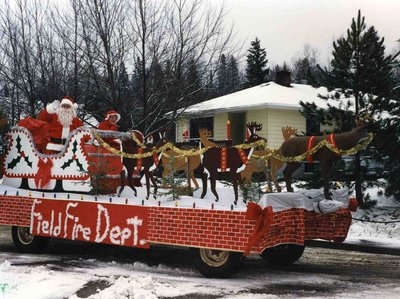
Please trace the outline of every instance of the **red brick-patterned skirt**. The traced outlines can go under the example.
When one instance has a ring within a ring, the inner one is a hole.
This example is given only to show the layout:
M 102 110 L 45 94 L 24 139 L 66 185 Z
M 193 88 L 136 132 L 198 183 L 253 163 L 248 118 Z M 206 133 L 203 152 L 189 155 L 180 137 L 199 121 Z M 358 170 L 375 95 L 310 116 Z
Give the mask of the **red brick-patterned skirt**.
M 198 208 L 141 206 L 58 199 L 46 199 L 17 196 L 0 195 L 0 225 L 31 226 L 34 234 L 55 237 L 50 232 L 49 226 L 56 226 L 57 221 L 61 223 L 60 230 L 67 228 L 65 232 L 59 233 L 56 237 L 101 243 L 108 243 L 133 247 L 136 229 L 136 241 L 142 239 L 146 242 L 137 246 L 147 247 L 151 244 L 163 244 L 190 247 L 198 247 L 245 252 L 250 238 L 254 233 L 257 220 L 247 220 L 245 211 L 216 210 L 202 209 Z M 334 213 L 326 214 L 318 214 L 299 208 L 294 208 L 273 213 L 273 219 L 268 231 L 251 248 L 251 252 L 260 253 L 266 248 L 285 243 L 304 244 L 304 240 L 317 239 L 322 239 L 342 242 L 346 238 L 351 222 L 351 215 L 349 209 L 341 209 Z M 136 227 L 132 223 L 134 216 L 123 219 L 117 219 L 121 210 L 127 215 L 140 215 L 136 220 Z M 84 223 L 75 215 L 91 215 Z M 39 213 L 43 219 L 39 221 Z M 41 203 L 35 205 L 33 201 Z M 47 217 L 48 224 L 44 223 Z

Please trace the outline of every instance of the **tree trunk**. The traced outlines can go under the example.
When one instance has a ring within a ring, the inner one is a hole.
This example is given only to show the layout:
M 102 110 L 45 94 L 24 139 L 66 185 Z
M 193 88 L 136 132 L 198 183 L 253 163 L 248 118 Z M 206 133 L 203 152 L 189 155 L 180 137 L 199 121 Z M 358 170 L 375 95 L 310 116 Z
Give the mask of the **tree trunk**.
M 360 206 L 362 206 L 364 202 L 363 198 L 362 187 L 362 180 L 363 182 L 362 175 L 360 161 L 360 154 L 358 151 L 355 156 L 355 170 L 354 174 L 355 178 L 355 187 L 356 197 L 358 202 Z
M 355 187 L 356 197 L 358 202 L 360 206 L 364 204 L 362 189 L 362 177 L 360 161 L 360 154 L 358 151 L 355 156 L 355 170 L 354 174 L 355 178 Z M 356 109 L 355 111 L 356 119 L 359 115 L 359 93 L 356 89 L 355 95 L 355 99 Z

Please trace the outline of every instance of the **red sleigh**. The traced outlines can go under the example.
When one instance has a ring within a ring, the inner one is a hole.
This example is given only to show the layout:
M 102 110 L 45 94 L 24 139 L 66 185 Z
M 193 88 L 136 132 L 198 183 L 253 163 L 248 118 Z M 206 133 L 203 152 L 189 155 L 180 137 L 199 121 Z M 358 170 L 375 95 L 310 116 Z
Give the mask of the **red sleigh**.
M 45 143 L 39 142 L 44 138 L 34 138 L 29 129 L 20 126 L 11 128 L 7 135 L 8 141 L 8 147 L 4 157 L 3 170 L 3 184 L 17 188 L 46 191 L 61 192 L 70 192 L 87 193 L 93 190 L 97 193 L 107 194 L 116 192 L 116 188 L 121 185 L 121 172 L 123 168 L 121 157 L 113 153 L 101 146 L 94 144 L 92 130 L 84 128 L 79 128 L 71 132 L 65 143 L 65 149 L 59 153 L 50 155 L 44 154 L 39 150 L 45 148 Z M 133 178 L 138 178 L 138 174 L 136 171 Z M 38 134 L 40 129 L 34 133 Z

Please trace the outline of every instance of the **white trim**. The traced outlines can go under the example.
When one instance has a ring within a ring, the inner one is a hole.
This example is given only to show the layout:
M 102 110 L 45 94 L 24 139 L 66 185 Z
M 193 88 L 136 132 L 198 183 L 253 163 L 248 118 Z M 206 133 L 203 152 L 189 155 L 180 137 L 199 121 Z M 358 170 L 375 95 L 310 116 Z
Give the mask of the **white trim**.
M 49 143 L 46 145 L 46 149 L 49 150 L 58 151 L 62 151 L 64 149 L 64 145 L 60 144 L 53 143 Z
M 247 157 L 247 158 L 249 161 L 253 153 L 254 149 L 253 147 L 252 147 Z
M 242 171 L 246 168 L 246 164 L 244 162 L 241 167 L 239 167 L 236 171 L 236 173 L 240 173 Z
M 114 113 L 108 114 L 105 118 L 105 120 L 109 120 L 109 117 L 112 116 L 117 116 L 116 124 L 117 123 L 118 123 L 121 118 L 120 114 L 116 112 Z
M 158 164 L 153 163 L 151 167 L 150 166 L 149 171 L 151 171 L 151 172 L 157 168 Z M 161 161 L 163 154 L 163 150 L 162 152 L 161 150 L 160 155 L 158 155 L 158 161 Z M 153 160 L 154 162 L 154 159 Z
M 67 127 L 63 127 L 62 132 L 61 139 L 66 139 L 68 136 L 70 132 L 70 128 L 69 126 Z

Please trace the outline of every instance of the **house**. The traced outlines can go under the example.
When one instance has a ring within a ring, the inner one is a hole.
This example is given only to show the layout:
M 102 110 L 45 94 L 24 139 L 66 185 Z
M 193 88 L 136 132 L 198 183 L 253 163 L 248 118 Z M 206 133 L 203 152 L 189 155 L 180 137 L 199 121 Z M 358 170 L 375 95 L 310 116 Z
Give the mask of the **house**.
M 198 128 L 208 128 L 212 133 L 212 139 L 217 140 L 222 140 L 227 139 L 227 121 L 230 120 L 230 131 L 232 144 L 239 144 L 245 142 L 246 130 L 245 126 L 248 121 L 255 121 L 263 125 L 262 131 L 257 134 L 267 139 L 269 148 L 279 148 L 283 141 L 281 128 L 287 126 L 297 128 L 298 133 L 307 132 L 307 121 L 304 116 L 300 113 L 300 101 L 307 102 L 314 102 L 318 107 L 327 108 L 327 104 L 338 106 L 339 101 L 322 99 L 319 95 L 326 95 L 329 93 L 325 87 L 315 88 L 309 85 L 301 84 L 290 84 L 290 73 L 285 70 L 277 74 L 277 81 L 265 83 L 230 94 L 205 101 L 201 103 L 188 107 L 182 115 L 177 121 L 176 130 L 177 142 L 183 141 L 183 132 L 188 130 L 190 140 L 196 140 L 198 137 Z

